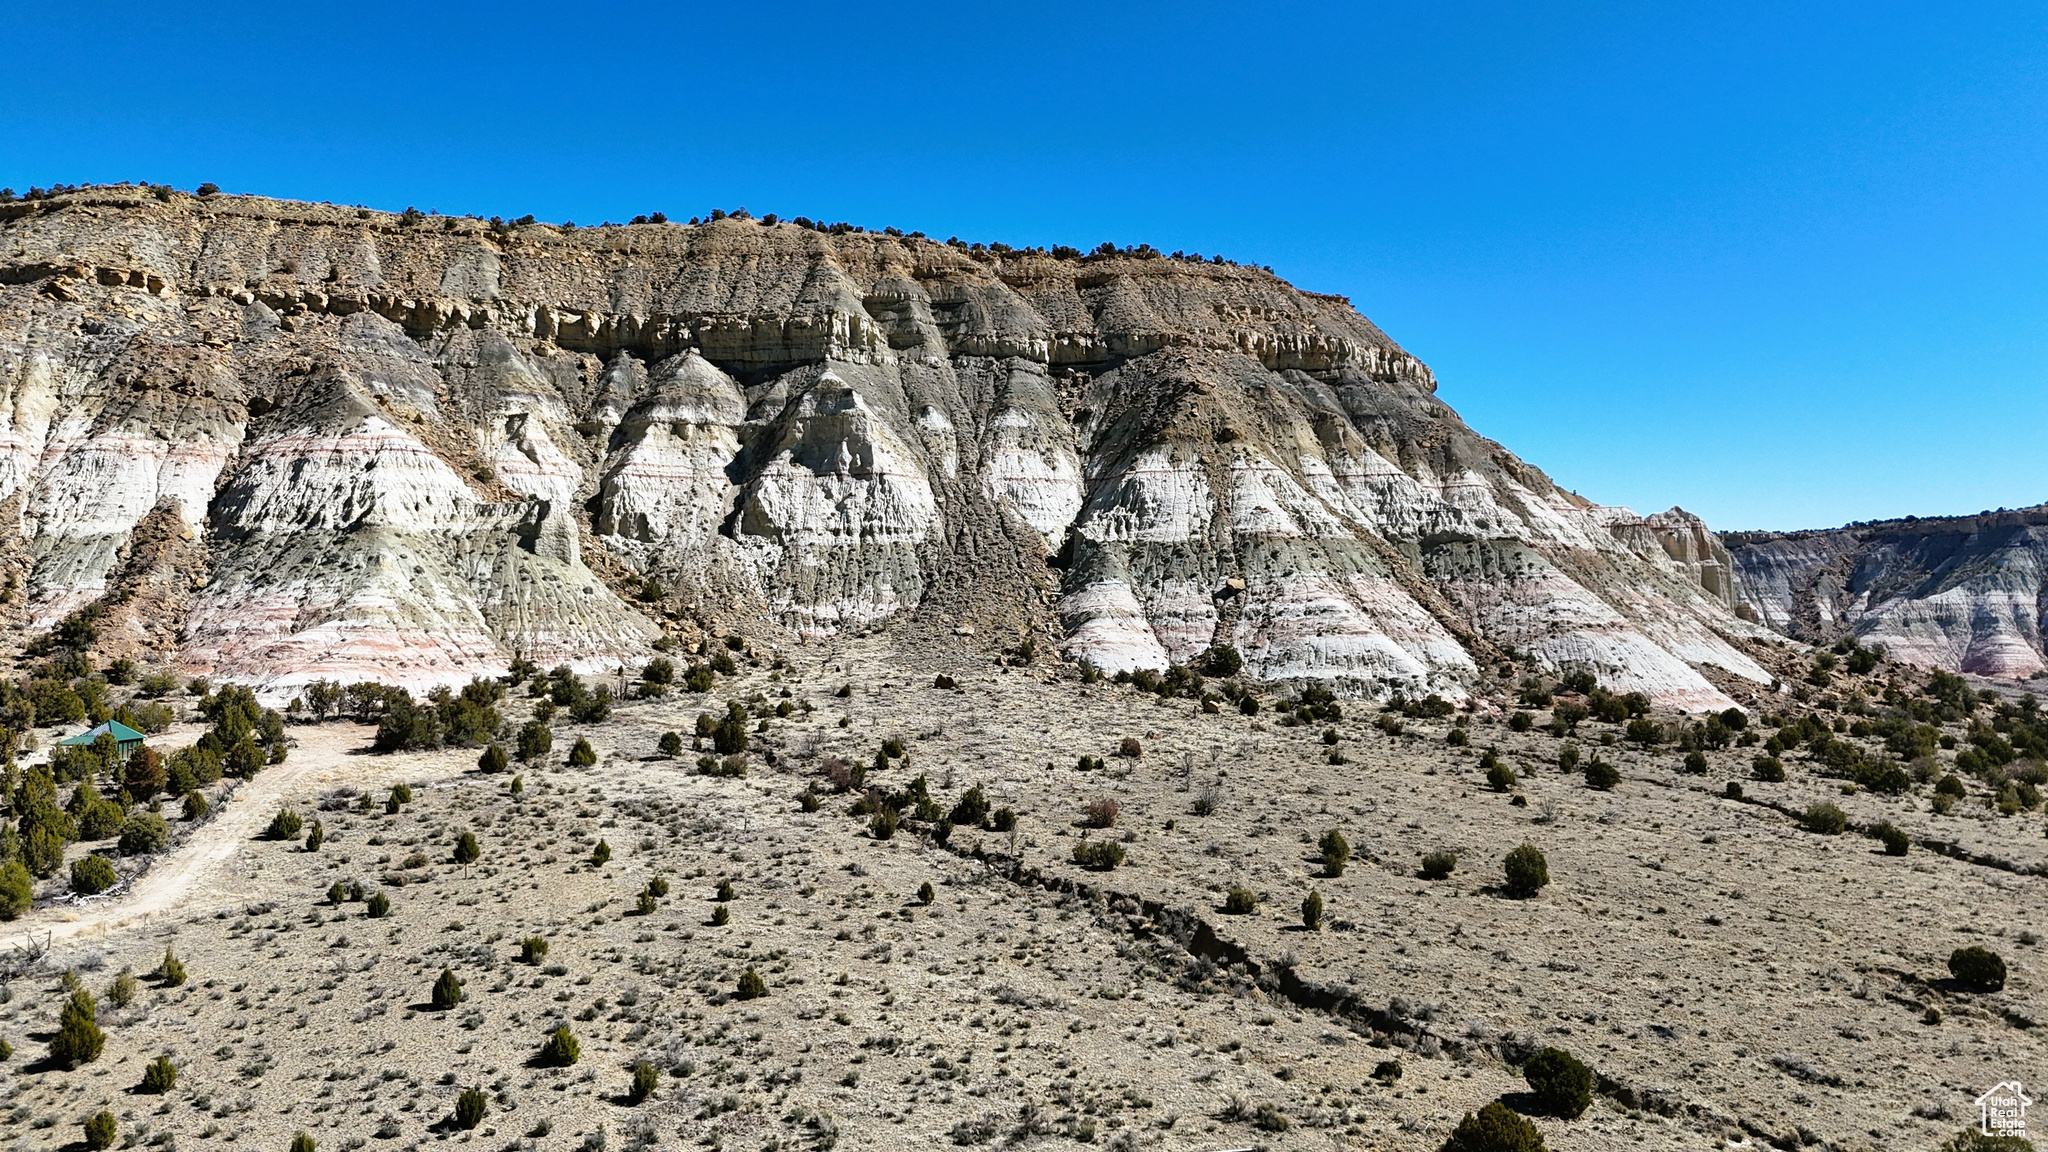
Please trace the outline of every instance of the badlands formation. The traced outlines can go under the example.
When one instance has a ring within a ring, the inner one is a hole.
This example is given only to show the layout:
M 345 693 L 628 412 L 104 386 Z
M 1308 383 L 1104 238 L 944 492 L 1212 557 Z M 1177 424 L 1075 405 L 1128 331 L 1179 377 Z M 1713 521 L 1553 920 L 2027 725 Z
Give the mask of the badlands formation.
M 2033 679 L 2048 675 L 2041 622 L 2042 604 L 2048 601 L 2048 505 L 1960 517 L 1917 518 L 1852 525 L 1841 529 L 1790 533 L 1730 533 L 1726 537 L 1737 578 L 1737 612 L 1777 631 L 1811 643 L 1827 644 L 1850 633 L 1914 664 L 2000 679 Z
M 172 658 L 183 672 L 256 683 L 271 700 L 310 680 L 378 678 L 419 688 L 502 672 L 515 657 L 593 671 L 644 661 L 656 639 L 765 618 L 797 642 L 872 630 L 1055 650 L 1108 672 L 1165 667 L 1226 643 L 1263 679 L 1324 681 L 1352 693 L 1465 696 L 1511 667 L 1582 670 L 1673 707 L 1726 708 L 1730 686 L 1770 681 L 1743 645 L 1768 633 L 1736 616 L 1727 553 L 1694 517 L 1593 506 L 1467 427 L 1436 396 L 1433 375 L 1342 299 L 1300 291 L 1258 268 L 1139 251 L 1053 254 L 747 218 L 575 229 L 111 186 L 0 205 L 0 490 L 18 595 L 10 624 L 28 634 L 94 604 L 135 657 Z
M 0 637 L 16 667 L 0 684 L 0 1137 L 9 1151 L 350 1152 L 473 1143 L 500 1152 L 893 1149 L 1825 1150 L 2010 1149 L 1959 1142 L 1987 1088 L 2042 1078 L 2048 719 L 2021 694 L 1918 665 L 1972 665 L 1964 652 L 1909 644 L 1996 597 L 2020 627 L 2019 523 L 1942 536 L 1906 528 L 1720 540 L 1693 516 L 1592 506 L 1468 428 L 1435 397 L 1432 375 L 1341 299 L 1298 291 L 1257 268 L 1135 250 L 1030 252 L 754 218 L 569 229 L 117 186 L 0 204 Z M 52 744 L 101 716 L 147 729 L 148 751 Z M 1852 643 L 1884 611 L 1886 652 Z

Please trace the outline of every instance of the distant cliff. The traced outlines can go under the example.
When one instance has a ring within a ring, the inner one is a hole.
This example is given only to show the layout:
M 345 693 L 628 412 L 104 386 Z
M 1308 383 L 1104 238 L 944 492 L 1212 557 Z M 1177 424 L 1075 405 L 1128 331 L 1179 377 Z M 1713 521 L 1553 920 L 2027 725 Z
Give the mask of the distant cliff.
M 878 626 L 1012 644 L 1026 636 L 1106 669 L 1164 665 L 1228 642 L 1260 676 L 1328 679 L 1364 692 L 1464 692 L 1482 680 L 1533 668 L 1583 668 L 1676 705 L 1725 705 L 1700 668 L 1768 681 L 1738 643 L 1759 630 L 1730 611 L 1726 556 L 1695 518 L 1592 506 L 1462 423 L 1436 396 L 1431 372 L 1340 298 L 1299 291 L 1261 269 L 1131 250 L 1081 256 L 741 218 L 577 229 L 117 187 L 0 206 L 0 560 L 27 593 L 0 610 L 23 638 L 87 611 L 105 648 L 281 688 L 318 675 L 431 683 L 502 668 L 514 654 L 593 667 L 643 659 L 660 634 L 722 624 L 816 638 Z
M 2048 595 L 2048 505 L 1962 517 L 1893 520 L 1828 530 L 1786 533 L 1729 533 L 1722 535 L 1735 567 L 1737 611 L 1780 632 L 1813 643 L 1828 643 L 1848 633 L 1885 646 L 1892 655 L 1916 664 L 1995 677 L 2026 678 L 2045 670 L 2041 618 Z

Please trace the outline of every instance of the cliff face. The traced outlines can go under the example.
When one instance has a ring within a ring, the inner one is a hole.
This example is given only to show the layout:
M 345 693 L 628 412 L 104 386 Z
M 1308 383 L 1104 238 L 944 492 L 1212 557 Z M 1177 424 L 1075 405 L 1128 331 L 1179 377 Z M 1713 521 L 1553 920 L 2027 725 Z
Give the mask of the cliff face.
M 1007 643 L 1036 628 L 1069 654 L 1109 670 L 1160 665 L 1230 642 L 1262 676 L 1321 678 L 1370 692 L 1462 691 L 1511 662 L 1592 668 L 1613 684 L 1693 707 L 1726 703 L 1695 666 L 1768 679 L 1728 638 L 1760 632 L 1728 611 L 1727 556 L 1695 519 L 1590 506 L 1465 425 L 1435 397 L 1431 373 L 1340 299 L 1301 292 L 1257 269 L 1153 257 L 1070 259 L 744 220 L 564 230 L 231 197 L 196 198 L 105 187 L 0 208 L 0 485 L 9 553 L 27 583 L 13 625 L 38 630 L 97 602 L 108 643 L 280 688 L 317 675 L 430 683 L 501 668 L 514 653 L 591 668 L 640 659 L 662 629 L 769 619 L 802 636 L 889 625 L 941 636 L 964 624 Z M 644 577 L 669 593 L 648 603 L 621 598 Z
M 2025 678 L 2045 670 L 2041 621 L 2048 594 L 2048 506 L 1965 517 L 1900 520 L 1856 525 L 1836 530 L 1789 533 L 1732 533 L 1724 536 L 1737 572 L 1738 611 L 1784 633 L 1810 642 L 1826 643 L 1848 633 L 1885 646 L 1893 656 L 1921 665 L 1994 677 Z

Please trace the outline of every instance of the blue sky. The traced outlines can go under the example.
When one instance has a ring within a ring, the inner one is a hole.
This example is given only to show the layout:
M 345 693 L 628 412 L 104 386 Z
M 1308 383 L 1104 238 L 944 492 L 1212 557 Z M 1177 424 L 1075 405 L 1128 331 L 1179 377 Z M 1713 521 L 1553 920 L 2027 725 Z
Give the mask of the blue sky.
M 2048 410 L 2048 18 L 2036 4 L 1654 4 L 872 5 L 209 5 L 197 14 L 119 2 L 20 8 L 8 16 L 9 99 L 0 105 L 0 185 L 136 179 L 341 202 L 595 223 L 659 209 L 680 217 L 733 206 L 1020 244 L 1144 242 L 1266 264 L 1304 288 L 1342 293 L 1438 372 L 1443 396 L 1475 426 L 1590 498 L 1649 511 L 1680 503 L 1722 529 L 1826 526 L 1854 519 L 1958 513 L 2048 501 L 2048 454 L 2038 447 Z

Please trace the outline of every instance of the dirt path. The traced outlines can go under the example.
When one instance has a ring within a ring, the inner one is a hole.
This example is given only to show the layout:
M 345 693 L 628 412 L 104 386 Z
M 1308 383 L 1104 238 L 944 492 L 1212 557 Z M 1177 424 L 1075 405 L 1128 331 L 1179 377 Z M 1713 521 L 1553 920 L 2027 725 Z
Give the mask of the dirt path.
M 285 764 L 268 768 L 240 787 L 216 816 L 122 891 L 105 897 L 45 906 L 10 927 L 9 934 L 47 935 L 52 944 L 137 927 L 169 912 L 182 916 L 236 900 L 238 889 L 232 863 L 248 851 L 279 808 L 289 801 L 301 807 L 312 797 L 345 784 L 375 790 L 401 780 L 415 784 L 452 776 L 471 766 L 471 756 L 449 753 L 367 756 L 356 751 L 368 745 L 374 728 L 345 723 L 293 728 L 296 745 Z

